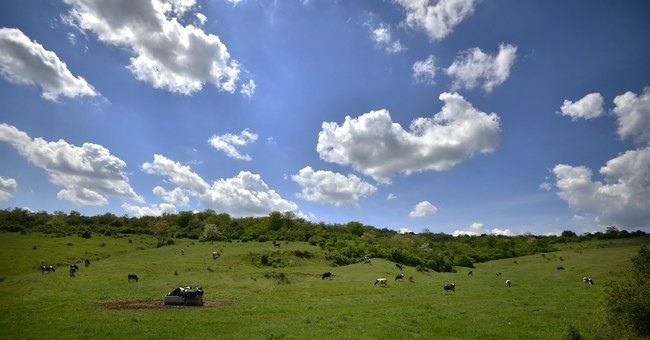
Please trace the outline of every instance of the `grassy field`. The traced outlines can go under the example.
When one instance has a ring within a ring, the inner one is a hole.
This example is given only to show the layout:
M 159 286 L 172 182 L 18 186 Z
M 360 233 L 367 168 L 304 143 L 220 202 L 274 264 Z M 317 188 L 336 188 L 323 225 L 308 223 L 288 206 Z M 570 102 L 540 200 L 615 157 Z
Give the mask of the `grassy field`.
M 179 239 L 175 244 L 156 249 L 153 237 L 136 235 L 120 238 L 97 236 L 87 239 L 74 236 L 54 238 L 50 235 L 3 233 L 0 237 L 0 339 L 69 338 L 192 339 L 200 338 L 249 339 L 562 339 L 571 324 L 587 339 L 595 339 L 603 326 L 599 303 L 603 295 L 603 283 L 612 271 L 625 266 L 642 244 L 650 244 L 650 237 L 565 244 L 559 252 L 494 261 L 476 265 L 470 277 L 468 268 L 457 268 L 457 273 L 422 273 L 405 266 L 402 274 L 414 277 L 414 282 L 393 280 L 400 271 L 389 261 L 374 258 L 371 265 L 358 264 L 342 267 L 330 267 L 319 248 L 303 243 L 282 243 L 280 250 L 269 243 L 202 243 Z M 205 291 L 205 307 L 164 307 L 162 301 L 165 294 L 179 286 L 201 286 Z M 75 277 L 69 277 L 68 266 L 75 261 L 82 267 Z M 38 268 L 43 263 L 55 266 L 56 272 L 42 275 Z M 443 292 L 443 283 L 456 283 L 456 292 Z M 373 286 L 375 278 L 388 278 L 388 286 Z M 127 282 L 128 273 L 137 273 L 140 282 Z M 596 285 L 591 286 L 581 283 L 584 276 L 592 277 Z M 334 278 L 322 281 L 321 273 L 332 270 Z M 212 251 L 220 251 L 223 255 L 214 261 L 211 256 Z M 92 260 L 89 267 L 82 266 L 85 258 Z M 269 265 L 260 265 L 263 253 Z M 506 278 L 513 282 L 511 289 L 505 286 Z

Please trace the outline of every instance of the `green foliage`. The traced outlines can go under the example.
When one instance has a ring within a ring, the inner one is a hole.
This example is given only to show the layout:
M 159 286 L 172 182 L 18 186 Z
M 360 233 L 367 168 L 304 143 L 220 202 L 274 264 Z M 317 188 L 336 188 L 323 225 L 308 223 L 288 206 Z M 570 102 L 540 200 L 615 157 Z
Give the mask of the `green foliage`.
M 650 249 L 644 244 L 637 254 L 630 259 L 632 263 L 627 271 L 614 275 L 614 279 L 606 284 L 607 288 L 606 290 L 605 309 L 610 324 L 624 332 L 631 331 L 642 336 L 650 336 Z
M 222 234 L 216 224 L 206 224 L 204 227 L 203 235 L 202 235 L 205 241 L 217 241 L 222 240 Z
M 583 339 L 581 335 L 576 328 L 572 325 L 570 325 L 564 338 L 566 340 L 581 340 Z

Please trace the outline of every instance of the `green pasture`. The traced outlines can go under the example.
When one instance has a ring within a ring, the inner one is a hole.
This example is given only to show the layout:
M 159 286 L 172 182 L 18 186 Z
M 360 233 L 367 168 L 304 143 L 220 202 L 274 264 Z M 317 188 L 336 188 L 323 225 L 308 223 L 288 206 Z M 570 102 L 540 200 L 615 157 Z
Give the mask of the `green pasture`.
M 0 337 L 4 339 L 94 339 L 369 339 L 562 339 L 571 324 L 586 339 L 595 339 L 604 327 L 600 304 L 603 293 L 602 283 L 616 270 L 626 267 L 641 245 L 650 243 L 650 236 L 559 245 L 562 251 L 477 264 L 475 269 L 456 267 L 457 273 L 419 272 L 407 266 L 401 271 L 390 261 L 374 258 L 371 265 L 358 264 L 331 268 L 321 248 L 298 242 L 283 242 L 278 250 L 271 242 L 202 242 L 185 239 L 177 240 L 175 244 L 157 248 L 153 237 L 142 235 L 119 237 L 94 236 L 88 239 L 75 236 L 59 237 L 43 234 L 2 233 L 0 239 Z M 139 308 L 136 302 L 159 306 L 166 293 L 180 286 L 202 286 L 205 292 L 205 307 L 177 307 Z M 38 269 L 41 264 L 54 265 L 57 272 L 43 275 Z M 70 277 L 68 267 L 74 261 L 81 266 L 75 277 Z M 398 273 L 414 277 L 414 282 L 393 280 Z M 456 283 L 456 292 L 443 292 L 444 283 Z M 388 286 L 373 286 L 376 278 L 388 278 Z M 128 273 L 137 273 L 140 282 L 127 282 Z M 582 283 L 584 275 L 594 279 L 594 287 Z M 332 270 L 334 278 L 322 280 L 321 273 Z M 223 256 L 213 261 L 212 251 L 220 251 Z M 89 258 L 92 264 L 85 268 L 82 261 Z M 505 287 L 505 279 L 512 280 L 512 288 Z

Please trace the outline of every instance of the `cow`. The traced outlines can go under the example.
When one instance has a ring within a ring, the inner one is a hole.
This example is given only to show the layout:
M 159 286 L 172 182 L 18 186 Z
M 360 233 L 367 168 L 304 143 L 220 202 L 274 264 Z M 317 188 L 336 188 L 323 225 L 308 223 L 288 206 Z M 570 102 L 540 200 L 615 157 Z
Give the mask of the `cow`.
M 468 274 L 468 275 L 472 275 L 473 277 L 473 271 L 469 271 Z
M 274 241 L 273 244 L 274 247 L 280 248 L 280 246 L 281 244 Z
M 197 296 L 201 296 L 205 293 L 204 292 L 201 287 L 196 287 L 196 289 L 188 289 L 183 292 L 183 297 L 188 298 L 197 298 Z
M 587 277 L 583 277 L 583 283 L 589 283 L 590 285 L 594 285 L 593 281 L 592 279 Z
M 444 284 L 443 288 L 445 292 L 450 290 L 454 292 L 455 292 L 455 284 L 451 283 L 449 284 Z
M 501 272 L 496 272 L 496 276 L 501 276 Z
M 413 277 L 411 276 L 409 276 L 409 282 L 414 283 Z
M 89 259 L 85 259 L 84 263 L 87 268 L 90 264 L 90 260 Z
M 387 285 L 387 279 L 385 278 L 378 278 L 374 283 L 374 285 L 379 285 L 384 284 L 382 285 Z
M 52 272 L 55 272 L 55 268 L 53 266 L 43 265 L 40 268 L 40 269 L 42 272 L 43 275 L 45 271 L 49 273 Z
M 128 281 L 131 282 L 131 280 L 135 280 L 135 282 L 138 282 L 138 276 L 135 274 L 128 274 Z
M 219 256 L 220 258 L 220 253 L 217 251 L 216 251 L 212 253 L 213 260 L 218 258 Z
M 557 269 L 558 271 L 563 270 L 565 270 L 565 268 L 561 266 L 559 267 L 557 267 Z
M 79 268 L 77 264 L 71 264 L 69 269 L 70 275 L 71 277 L 75 276 L 75 272 L 79 270 Z
M 395 263 L 395 266 L 401 270 L 403 269 L 403 263 L 401 262 L 399 263 Z
M 512 280 L 506 280 L 505 282 L 507 286 L 507 287 L 511 287 L 512 282 L 510 281 Z
M 364 264 L 371 264 L 371 259 L 368 257 L 364 257 Z
M 326 277 L 327 278 L 331 279 L 333 275 L 334 274 L 330 271 L 326 272 L 325 271 L 322 275 L 322 279 L 323 281 Z
M 404 278 L 404 275 L 403 274 L 399 274 L 395 277 L 395 281 L 400 280 L 402 280 L 403 282 Z
M 184 249 L 180 249 L 181 255 L 184 255 L 184 251 L 185 253 Z

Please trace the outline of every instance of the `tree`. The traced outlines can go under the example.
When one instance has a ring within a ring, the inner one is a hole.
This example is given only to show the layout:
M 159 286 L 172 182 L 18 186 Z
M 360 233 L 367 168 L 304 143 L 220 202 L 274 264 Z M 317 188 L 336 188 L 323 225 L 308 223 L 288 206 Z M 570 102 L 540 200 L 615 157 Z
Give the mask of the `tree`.
M 638 254 L 631 258 L 632 264 L 630 268 L 622 275 L 617 275 L 616 278 L 607 284 L 606 293 L 605 308 L 610 324 L 620 329 L 622 333 L 632 332 L 642 336 L 646 336 L 650 335 L 650 294 L 650 249 L 644 244 L 640 249 Z
M 222 239 L 222 235 L 218 227 L 214 224 L 206 224 L 204 228 L 203 236 L 206 241 L 212 241 L 217 240 L 217 241 Z
M 158 245 L 161 246 L 165 244 L 165 240 L 171 237 L 175 231 L 175 227 L 170 225 L 165 221 L 163 220 L 159 220 L 154 226 L 154 235 L 157 237 L 158 241 Z

